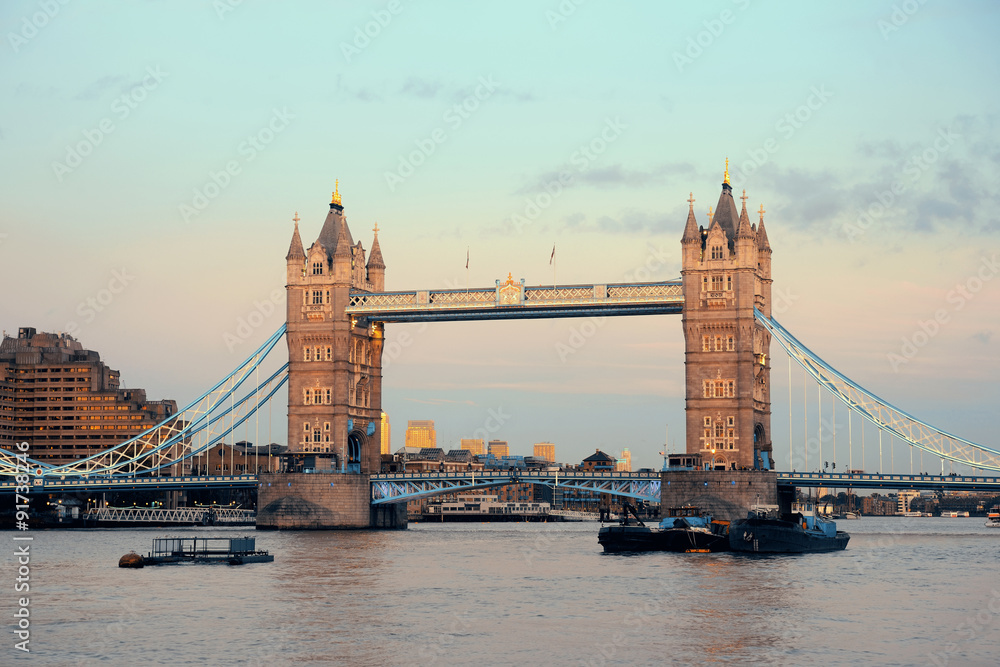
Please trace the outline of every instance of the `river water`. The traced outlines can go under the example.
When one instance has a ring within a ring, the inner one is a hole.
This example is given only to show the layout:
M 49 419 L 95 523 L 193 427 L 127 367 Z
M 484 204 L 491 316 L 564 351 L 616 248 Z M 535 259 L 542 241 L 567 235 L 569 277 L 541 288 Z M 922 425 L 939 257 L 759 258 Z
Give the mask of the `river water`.
M 985 528 L 981 518 L 866 518 L 838 523 L 853 535 L 847 550 L 838 553 L 761 557 L 726 554 L 603 554 L 597 542 L 597 523 L 527 524 L 412 524 L 407 531 L 256 532 L 257 545 L 277 556 L 272 564 L 178 565 L 119 570 L 118 557 L 131 550 L 148 552 L 153 537 L 168 535 L 241 535 L 248 529 L 142 529 L 34 531 L 31 545 L 30 656 L 15 650 L 10 620 L 0 652 L 0 664 L 74 665 L 295 664 L 419 665 L 474 664 L 699 664 L 703 663 L 1000 665 L 1000 530 Z M 5 532 L 5 610 L 16 606 L 13 532 Z

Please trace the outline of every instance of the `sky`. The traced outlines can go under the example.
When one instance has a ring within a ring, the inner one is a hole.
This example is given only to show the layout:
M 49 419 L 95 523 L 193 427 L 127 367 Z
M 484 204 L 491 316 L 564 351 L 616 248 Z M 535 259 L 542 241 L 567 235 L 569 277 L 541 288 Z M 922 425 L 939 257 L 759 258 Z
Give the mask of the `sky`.
M 152 399 L 171 398 L 183 406 L 223 377 L 283 323 L 284 263 L 296 211 L 307 247 L 318 235 L 337 179 L 352 233 L 369 249 L 376 221 L 390 290 L 492 285 L 509 272 L 531 284 L 677 279 L 689 192 L 701 222 L 718 199 L 726 158 L 737 193 L 745 187 L 751 211 L 762 205 L 772 248 L 776 319 L 830 364 L 889 402 L 951 433 L 996 448 L 996 407 L 1000 402 L 1000 231 L 995 184 L 1000 160 L 998 5 L 987 2 L 770 3 L 766 2 L 371 2 L 10 2 L 0 5 L 4 42 L 0 50 L 0 326 L 70 332 Z M 510 441 L 512 454 L 530 454 L 533 442 L 554 442 L 559 461 L 576 462 L 596 450 L 631 449 L 634 466 L 660 467 L 662 449 L 684 450 L 683 342 L 679 316 L 387 325 L 382 404 L 392 421 L 393 449 L 402 446 L 406 420 L 435 419 L 439 446 L 447 448 L 476 433 Z M 814 427 L 820 403 L 772 345 L 773 440 L 777 454 L 803 446 L 803 394 Z M 843 408 L 837 418 L 843 448 L 847 421 Z M 271 439 L 284 442 L 284 427 L 276 421 Z M 863 466 L 879 470 L 870 445 Z

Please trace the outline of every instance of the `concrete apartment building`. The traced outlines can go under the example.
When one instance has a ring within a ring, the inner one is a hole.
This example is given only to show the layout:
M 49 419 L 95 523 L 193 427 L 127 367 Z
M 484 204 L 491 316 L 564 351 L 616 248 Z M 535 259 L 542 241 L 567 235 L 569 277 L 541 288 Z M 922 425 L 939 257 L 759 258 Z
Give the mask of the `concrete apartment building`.
M 38 460 L 53 463 L 62 463 L 84 458 L 116 445 L 146 430 L 177 413 L 177 403 L 172 400 L 148 401 L 144 389 L 121 389 L 120 373 L 103 363 L 98 352 L 86 349 L 69 334 L 39 333 L 32 327 L 21 327 L 16 338 L 5 335 L 0 343 L 0 447 L 13 450 L 13 443 L 25 441 L 30 443 L 29 455 Z

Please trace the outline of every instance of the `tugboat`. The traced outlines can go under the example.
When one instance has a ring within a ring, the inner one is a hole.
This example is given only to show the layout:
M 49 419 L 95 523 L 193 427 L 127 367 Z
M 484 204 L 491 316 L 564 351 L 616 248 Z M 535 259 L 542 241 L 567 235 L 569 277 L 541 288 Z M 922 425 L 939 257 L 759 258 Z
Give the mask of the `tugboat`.
M 995 506 L 989 510 L 985 524 L 986 527 L 991 527 L 1000 528 L 1000 506 Z
M 626 502 L 624 508 L 625 517 L 618 526 L 602 526 L 597 537 L 606 553 L 655 551 L 686 552 L 713 552 L 729 550 L 728 532 L 729 521 L 714 521 L 711 516 L 702 514 L 698 507 L 688 506 L 671 509 L 657 527 L 649 527 L 639 518 L 634 507 Z M 629 512 L 635 517 L 634 521 L 629 518 Z
M 812 505 L 806 505 L 804 509 L 809 513 L 797 512 L 781 515 L 777 505 L 755 505 L 750 508 L 747 518 L 732 522 L 729 533 L 729 546 L 733 551 L 757 553 L 803 553 L 832 551 L 845 549 L 850 537 L 845 531 L 837 531 L 835 522 L 820 518 Z

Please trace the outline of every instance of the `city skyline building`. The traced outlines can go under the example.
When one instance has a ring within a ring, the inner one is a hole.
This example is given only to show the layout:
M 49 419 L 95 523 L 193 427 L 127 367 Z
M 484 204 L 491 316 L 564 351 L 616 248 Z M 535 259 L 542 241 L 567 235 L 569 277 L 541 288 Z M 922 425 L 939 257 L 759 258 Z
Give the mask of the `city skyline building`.
M 101 359 L 98 352 L 85 349 L 75 338 L 65 333 L 39 333 L 33 327 L 21 327 L 16 338 L 5 335 L 0 343 L 0 448 L 15 451 L 14 443 L 25 441 L 30 444 L 29 456 L 54 464 L 81 459 L 112 447 L 147 430 L 178 412 L 175 400 L 147 401 L 145 389 L 122 389 L 120 372 L 109 368 Z
M 621 453 L 621 455 L 616 461 L 615 470 L 618 471 L 630 472 L 632 468 L 631 459 L 631 453 L 628 448 L 624 448 Z
M 387 413 L 383 410 L 381 413 L 381 445 L 380 452 L 384 455 L 391 454 L 391 427 Z
M 555 463 L 555 444 L 548 442 L 534 443 L 533 452 L 534 457 L 543 459 L 551 463 Z
M 497 458 L 502 458 L 510 455 L 509 450 L 509 445 L 507 441 L 497 440 L 491 440 L 488 444 L 488 454 Z
M 460 448 L 470 451 L 475 456 L 484 456 L 486 453 L 486 447 L 484 439 L 480 438 L 462 438 L 460 441 Z
M 409 420 L 406 431 L 405 442 L 405 447 L 424 448 L 437 448 L 435 424 L 433 420 Z

